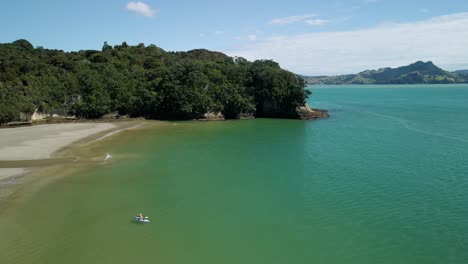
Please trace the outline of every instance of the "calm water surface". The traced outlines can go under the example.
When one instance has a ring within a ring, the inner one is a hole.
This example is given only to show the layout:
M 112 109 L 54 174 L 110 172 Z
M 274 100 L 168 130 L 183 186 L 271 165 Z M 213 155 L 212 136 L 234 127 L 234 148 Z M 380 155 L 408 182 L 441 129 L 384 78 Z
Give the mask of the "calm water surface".
M 331 119 L 311 122 L 291 120 L 261 120 L 214 122 L 180 122 L 157 126 L 149 125 L 139 131 L 127 131 L 106 141 L 97 151 L 110 153 L 115 157 L 107 164 L 95 165 L 74 175 L 59 179 L 17 200 L 0 214 L 0 263 L 165 263 L 263 263 L 268 264 L 305 263 L 468 263 L 468 85 L 435 86 L 359 86 L 326 88 L 312 87 L 311 105 L 330 109 Z M 132 223 L 131 218 L 140 211 L 151 217 L 152 223 L 144 225 Z

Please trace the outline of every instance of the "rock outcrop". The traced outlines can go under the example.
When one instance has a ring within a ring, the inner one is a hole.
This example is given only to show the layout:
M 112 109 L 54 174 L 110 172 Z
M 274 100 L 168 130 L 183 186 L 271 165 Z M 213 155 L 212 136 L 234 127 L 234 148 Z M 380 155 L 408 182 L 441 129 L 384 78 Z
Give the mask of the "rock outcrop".
M 220 121 L 225 120 L 225 116 L 220 112 L 207 112 L 209 113 L 205 113 L 201 119 L 198 120 L 213 121 Z
M 305 104 L 305 105 L 301 107 L 297 107 L 296 111 L 300 119 L 304 120 L 317 119 L 329 118 L 328 110 L 315 109 L 309 108 L 311 107 L 307 104 Z
M 239 119 L 243 120 L 248 119 L 253 119 L 255 118 L 254 113 L 241 113 L 239 114 L 238 114 L 236 118 Z

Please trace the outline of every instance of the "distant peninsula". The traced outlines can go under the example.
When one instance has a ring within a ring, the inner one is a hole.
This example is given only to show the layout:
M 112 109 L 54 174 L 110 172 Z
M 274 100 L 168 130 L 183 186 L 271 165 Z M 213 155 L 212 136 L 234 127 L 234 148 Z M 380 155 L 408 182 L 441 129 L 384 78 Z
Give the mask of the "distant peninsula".
M 27 40 L 22 39 L 6 44 L 0 44 L 0 125 L 13 121 L 26 121 L 54 117 L 85 119 L 99 119 L 105 116 L 128 117 L 143 117 L 151 119 L 174 120 L 213 119 L 217 120 L 250 118 L 255 117 L 313 119 L 329 116 L 326 111 L 309 108 L 305 102 L 311 92 L 305 89 L 306 84 L 303 78 L 291 72 L 281 69 L 278 63 L 270 60 L 259 60 L 251 62 L 239 57 L 230 57 L 222 53 L 199 49 L 186 52 L 168 52 L 154 45 L 141 44 L 132 46 L 124 42 L 120 45 L 111 46 L 106 41 L 101 50 L 83 50 L 72 52 L 35 47 Z
M 433 64 L 431 61 L 427 62 L 418 61 L 418 62 L 409 65 L 396 68 L 383 68 L 376 70 L 368 70 L 355 74 L 332 76 L 302 76 L 309 85 L 322 84 L 443 84 L 464 83 L 468 83 L 468 70 L 464 70 L 453 72 L 449 72 L 442 69 Z

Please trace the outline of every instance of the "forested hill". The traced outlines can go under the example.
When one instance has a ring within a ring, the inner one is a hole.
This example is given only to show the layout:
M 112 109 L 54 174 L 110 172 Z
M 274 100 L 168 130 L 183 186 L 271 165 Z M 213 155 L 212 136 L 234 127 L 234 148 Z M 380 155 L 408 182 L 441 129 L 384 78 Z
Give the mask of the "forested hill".
M 467 77 L 455 72 L 453 73 L 442 70 L 431 62 L 425 62 L 419 61 L 417 62 L 406 66 L 395 68 L 384 68 L 376 70 L 369 70 L 356 74 L 332 76 L 304 77 L 309 84 L 418 84 L 457 83 L 461 83 L 468 82 L 468 78 Z
M 198 118 L 208 112 L 220 112 L 227 118 L 236 118 L 243 115 L 254 115 L 260 117 L 278 117 L 297 118 L 296 108 L 305 104 L 309 92 L 304 89 L 305 83 L 301 77 L 280 68 L 277 63 L 267 60 L 250 62 L 242 58 L 232 58 L 221 53 L 204 50 L 194 50 L 186 52 L 167 52 L 153 45 L 128 46 L 125 42 L 120 45 L 112 46 L 105 43 L 101 51 L 93 50 L 83 50 L 76 52 L 67 52 L 39 47 L 35 48 L 27 40 L 19 40 L 9 44 L 0 44 L 0 124 L 17 119 L 20 112 L 30 114 L 36 109 L 46 112 L 58 109 L 83 118 L 99 118 L 108 113 L 117 111 L 122 115 L 160 119 L 191 119 Z

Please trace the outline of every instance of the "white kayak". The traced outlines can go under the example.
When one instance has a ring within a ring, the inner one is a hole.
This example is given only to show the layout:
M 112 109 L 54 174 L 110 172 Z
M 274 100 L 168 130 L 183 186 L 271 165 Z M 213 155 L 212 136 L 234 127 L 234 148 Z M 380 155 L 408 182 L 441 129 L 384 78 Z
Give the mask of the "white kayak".
M 143 216 L 142 214 L 138 215 L 134 218 L 135 221 L 143 223 L 149 223 L 150 221 L 148 216 L 144 217 Z

